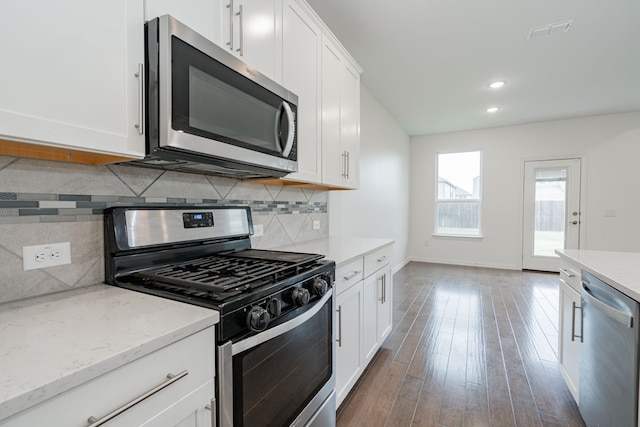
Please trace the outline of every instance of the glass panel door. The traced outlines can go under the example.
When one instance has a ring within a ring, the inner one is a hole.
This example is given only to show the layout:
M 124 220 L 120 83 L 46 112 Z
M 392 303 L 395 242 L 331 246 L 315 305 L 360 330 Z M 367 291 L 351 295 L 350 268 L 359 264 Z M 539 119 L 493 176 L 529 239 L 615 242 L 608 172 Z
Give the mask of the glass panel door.
M 567 159 L 563 160 L 529 161 L 525 162 L 523 221 L 523 269 L 557 272 L 558 266 L 558 257 L 555 253 L 555 249 L 572 248 L 579 248 L 580 226 L 580 189 L 581 159 Z

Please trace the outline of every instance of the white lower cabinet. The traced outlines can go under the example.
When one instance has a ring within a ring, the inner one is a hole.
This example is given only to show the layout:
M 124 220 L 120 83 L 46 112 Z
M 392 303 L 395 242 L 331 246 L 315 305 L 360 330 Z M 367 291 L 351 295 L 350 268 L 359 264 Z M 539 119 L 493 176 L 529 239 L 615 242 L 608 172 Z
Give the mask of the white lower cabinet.
M 213 326 L 201 331 L 125 365 L 22 412 L 6 421 L 3 427 L 45 426 L 54 427 L 88 427 L 108 417 L 102 425 L 112 427 L 153 426 L 210 427 L 212 423 L 212 405 L 215 397 L 214 374 L 214 347 L 215 339 Z
M 337 319 L 336 334 L 336 384 L 337 406 L 342 402 L 358 379 L 364 368 L 363 363 L 362 339 L 363 299 L 363 283 L 360 281 L 336 297 L 336 315 Z
M 391 330 L 391 318 L 392 314 L 391 305 L 392 274 L 390 264 L 386 267 L 364 280 L 364 304 L 363 308 L 364 316 L 363 328 L 364 354 L 365 364 L 369 363 L 384 340 L 389 334 Z
M 559 359 L 560 371 L 563 378 L 576 402 L 579 403 L 579 375 L 582 321 L 581 314 L 581 298 L 579 290 L 581 269 L 564 259 L 561 261 L 559 285 Z
M 336 382 L 337 406 L 341 404 L 391 331 L 392 327 L 392 292 L 393 288 L 391 262 L 392 246 L 388 245 L 337 267 L 335 284 L 337 296 L 336 323 Z

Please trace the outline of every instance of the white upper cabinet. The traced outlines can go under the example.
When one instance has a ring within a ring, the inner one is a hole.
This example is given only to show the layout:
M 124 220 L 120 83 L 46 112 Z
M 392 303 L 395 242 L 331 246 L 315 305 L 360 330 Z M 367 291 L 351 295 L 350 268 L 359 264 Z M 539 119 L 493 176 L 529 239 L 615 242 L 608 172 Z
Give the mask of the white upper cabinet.
M 274 80 L 279 81 L 277 73 L 281 69 L 276 67 L 279 24 L 278 20 L 281 16 L 282 0 L 220 0 L 220 45 L 231 52 L 243 61 L 259 70 L 263 74 Z
M 145 0 L 145 17 L 147 21 L 163 15 L 168 14 L 172 16 L 198 33 L 217 44 L 220 45 L 220 0 Z
M 323 183 L 344 188 L 359 188 L 359 146 L 360 124 L 360 73 L 355 66 L 349 63 L 339 48 L 329 37 L 323 36 L 322 43 L 322 70 L 321 74 L 322 102 L 321 106 L 322 122 Z
M 322 152 L 320 130 L 320 84 L 321 32 L 319 28 L 298 5 L 295 0 L 285 0 L 283 15 L 283 86 L 290 90 L 298 96 L 297 129 L 297 149 L 298 172 L 288 175 L 283 179 L 314 183 L 320 183 L 322 179 L 322 172 L 321 168 Z
M 30 3 L 18 0 L 5 0 L 0 15 L 0 50 L 2 54 L 2 78 L 0 84 L 0 139 L 23 142 L 111 155 L 138 158 L 144 156 L 142 77 L 141 73 L 144 61 L 144 39 L 143 34 L 144 10 L 142 1 L 118 0 L 91 2 L 80 0 L 67 0 L 63 2 L 38 2 L 37 7 Z

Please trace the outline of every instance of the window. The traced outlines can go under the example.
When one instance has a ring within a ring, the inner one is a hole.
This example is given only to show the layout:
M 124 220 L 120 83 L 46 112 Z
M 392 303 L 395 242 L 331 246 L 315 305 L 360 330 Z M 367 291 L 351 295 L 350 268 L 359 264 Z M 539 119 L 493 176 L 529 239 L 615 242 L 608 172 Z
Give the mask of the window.
M 434 234 L 457 236 L 480 236 L 481 173 L 481 151 L 468 151 L 470 152 L 437 153 L 436 225 Z

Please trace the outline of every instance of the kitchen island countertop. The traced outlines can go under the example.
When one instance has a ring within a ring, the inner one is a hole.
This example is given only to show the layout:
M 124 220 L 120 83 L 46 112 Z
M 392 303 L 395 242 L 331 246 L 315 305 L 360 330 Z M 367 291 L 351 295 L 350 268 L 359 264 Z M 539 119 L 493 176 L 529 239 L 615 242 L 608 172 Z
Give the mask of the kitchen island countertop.
M 97 285 L 84 288 L 0 305 L 0 421 L 168 345 L 219 322 L 219 314 L 215 311 L 111 286 Z
M 583 269 L 594 275 L 613 287 L 637 301 L 640 301 L 640 277 L 637 271 L 640 260 L 640 253 L 566 249 L 556 250 L 558 255 L 576 263 Z
M 296 243 L 276 248 L 278 250 L 308 253 L 315 253 L 325 255 L 326 259 L 335 261 L 337 266 L 348 262 L 358 257 L 365 255 L 382 247 L 393 244 L 394 240 L 389 239 L 375 238 L 339 237 L 328 237 L 319 239 Z

